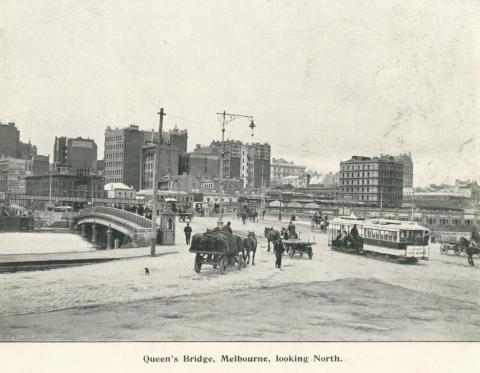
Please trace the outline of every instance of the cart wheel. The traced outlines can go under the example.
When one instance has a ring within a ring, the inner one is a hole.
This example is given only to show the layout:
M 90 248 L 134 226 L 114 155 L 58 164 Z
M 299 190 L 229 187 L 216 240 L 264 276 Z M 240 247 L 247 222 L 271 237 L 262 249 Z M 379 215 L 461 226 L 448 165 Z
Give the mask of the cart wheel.
M 220 270 L 221 274 L 225 274 L 228 264 L 228 258 L 225 256 L 223 256 L 220 263 Z
M 311 248 L 310 248 L 308 252 L 308 256 L 310 260 L 311 260 L 313 256 L 313 252 Z
M 440 250 L 442 255 L 443 254 L 447 254 L 448 252 L 448 246 L 446 245 L 441 245 Z
M 455 245 L 453 249 L 453 250 L 455 254 L 456 255 L 460 255 L 462 251 L 462 249 L 457 245 Z
M 202 263 L 200 259 L 198 258 L 197 257 L 194 264 L 194 268 L 197 273 L 200 273 L 202 265 Z

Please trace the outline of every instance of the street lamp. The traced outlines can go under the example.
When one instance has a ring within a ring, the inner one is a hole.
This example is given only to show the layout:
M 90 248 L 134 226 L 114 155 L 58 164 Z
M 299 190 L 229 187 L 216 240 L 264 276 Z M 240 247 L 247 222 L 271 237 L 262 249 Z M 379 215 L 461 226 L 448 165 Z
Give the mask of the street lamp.
M 223 208 L 222 204 L 223 186 L 223 166 L 225 151 L 225 142 L 224 138 L 225 132 L 225 126 L 234 120 L 240 118 L 246 118 L 250 119 L 250 125 L 252 136 L 253 138 L 253 133 L 255 126 L 252 116 L 239 114 L 226 113 L 226 110 L 221 113 L 217 112 L 216 114 L 221 118 L 222 129 L 222 148 L 220 156 L 220 168 L 219 172 L 220 186 L 219 185 L 220 193 L 220 201 L 219 199 L 220 213 L 219 218 L 217 222 L 217 226 L 221 229 L 223 226 Z

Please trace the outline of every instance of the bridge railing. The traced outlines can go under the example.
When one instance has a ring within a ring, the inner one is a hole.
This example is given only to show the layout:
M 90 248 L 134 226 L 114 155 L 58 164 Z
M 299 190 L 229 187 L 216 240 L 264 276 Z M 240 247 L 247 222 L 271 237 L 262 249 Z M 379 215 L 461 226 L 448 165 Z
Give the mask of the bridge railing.
M 152 224 L 151 220 L 144 217 L 131 212 L 119 209 L 108 207 L 99 206 L 97 207 L 92 207 L 81 210 L 78 215 L 78 218 L 96 214 L 101 214 L 113 216 L 132 223 L 138 226 L 145 228 L 151 228 Z

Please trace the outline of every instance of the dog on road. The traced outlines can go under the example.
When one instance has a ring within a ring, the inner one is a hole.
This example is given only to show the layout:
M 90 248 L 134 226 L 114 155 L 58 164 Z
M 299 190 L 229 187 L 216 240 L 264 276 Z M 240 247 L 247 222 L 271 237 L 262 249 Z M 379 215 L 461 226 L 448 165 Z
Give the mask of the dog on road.
M 145 267 L 144 270 L 145 268 L 145 275 L 147 275 L 147 277 L 150 273 L 149 268 Z

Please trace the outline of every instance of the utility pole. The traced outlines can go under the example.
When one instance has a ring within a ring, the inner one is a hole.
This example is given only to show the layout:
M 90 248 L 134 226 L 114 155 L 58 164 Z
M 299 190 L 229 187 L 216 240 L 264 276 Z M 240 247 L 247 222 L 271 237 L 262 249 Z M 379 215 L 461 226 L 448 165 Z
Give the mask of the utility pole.
M 157 169 L 160 156 L 160 149 L 162 141 L 163 117 L 166 115 L 163 108 L 162 107 L 158 113 L 159 117 L 159 139 L 158 139 L 153 161 L 153 174 L 152 181 L 153 185 L 152 216 L 152 229 L 151 236 L 152 234 L 151 243 L 151 256 L 155 256 L 155 252 L 157 236 L 157 211 L 158 189 L 158 174 Z

